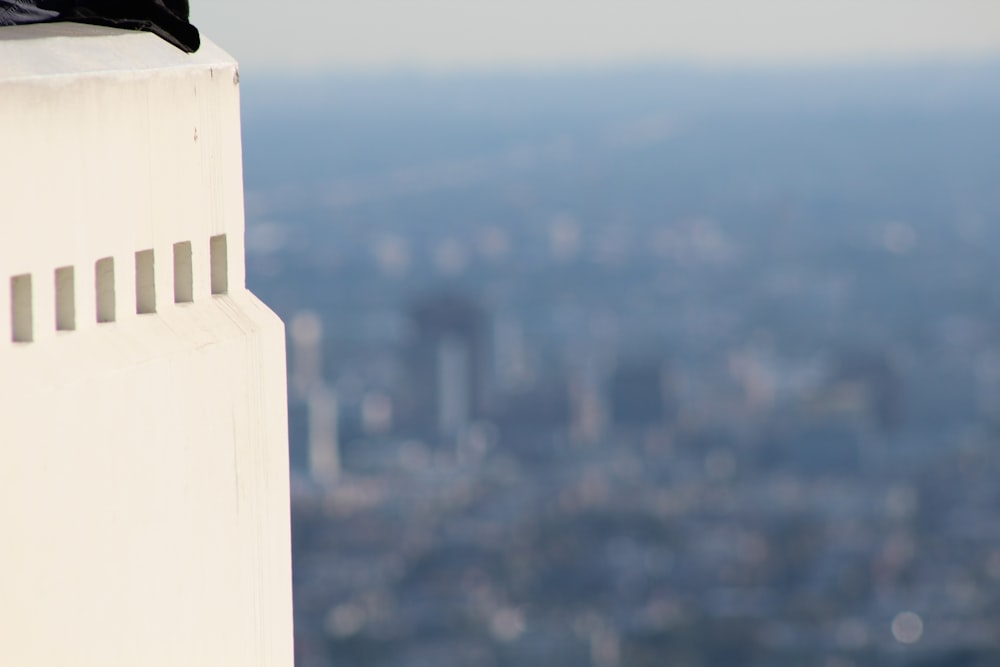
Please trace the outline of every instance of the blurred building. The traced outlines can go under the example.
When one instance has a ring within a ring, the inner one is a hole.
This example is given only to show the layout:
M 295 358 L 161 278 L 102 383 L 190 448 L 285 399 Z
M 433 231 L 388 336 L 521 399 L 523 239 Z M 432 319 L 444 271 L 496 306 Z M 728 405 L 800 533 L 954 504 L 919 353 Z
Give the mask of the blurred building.
M 325 386 L 318 386 L 311 391 L 306 402 L 308 414 L 308 435 L 309 473 L 313 480 L 324 485 L 332 485 L 340 477 L 341 465 L 338 428 L 339 422 L 337 394 Z
M 902 423 L 902 382 L 895 364 L 887 353 L 878 351 L 850 351 L 839 355 L 834 365 L 830 394 L 852 396 L 867 420 L 872 427 L 882 433 L 890 433 L 898 430 Z
M 569 378 L 568 394 L 569 406 L 569 426 L 571 438 L 576 442 L 584 444 L 595 444 L 605 435 L 608 417 L 607 399 L 602 380 L 601 373 L 596 363 L 591 359 L 591 363 L 587 363 Z
M 298 311 L 292 318 L 288 330 L 291 351 L 290 388 L 293 397 L 299 400 L 306 400 L 311 390 L 321 384 L 323 372 L 322 347 L 323 331 L 322 320 L 316 312 L 309 310 Z
M 491 350 L 487 317 L 479 305 L 466 297 L 453 294 L 437 294 L 415 302 L 410 311 L 412 335 L 408 351 L 408 374 L 404 400 L 406 421 L 419 431 L 429 435 L 453 437 L 473 421 L 487 414 L 490 408 Z
M 641 358 L 620 363 L 612 370 L 608 379 L 608 402 L 611 421 L 615 428 L 635 428 L 650 427 L 664 424 L 670 416 L 671 410 L 666 366 L 661 360 L 654 358 Z
M 308 310 L 296 312 L 289 325 L 290 353 L 290 398 L 289 405 L 291 442 L 290 447 L 292 464 L 307 472 L 314 482 L 324 485 L 332 484 L 339 478 L 341 467 L 339 425 L 340 412 L 337 394 L 324 383 L 322 351 L 323 339 L 322 321 L 317 313 Z
M 531 380 L 531 371 L 529 367 L 523 326 L 516 319 L 508 318 L 495 318 L 492 330 L 493 356 L 493 367 L 495 371 L 496 387 L 497 391 L 503 393 L 512 392 L 522 387 Z
M 567 382 L 561 377 L 555 377 L 535 384 L 523 390 L 506 395 L 501 408 L 497 414 L 497 421 L 500 427 L 504 446 L 517 448 L 523 441 L 565 432 L 571 427 L 574 408 L 570 393 L 567 389 Z

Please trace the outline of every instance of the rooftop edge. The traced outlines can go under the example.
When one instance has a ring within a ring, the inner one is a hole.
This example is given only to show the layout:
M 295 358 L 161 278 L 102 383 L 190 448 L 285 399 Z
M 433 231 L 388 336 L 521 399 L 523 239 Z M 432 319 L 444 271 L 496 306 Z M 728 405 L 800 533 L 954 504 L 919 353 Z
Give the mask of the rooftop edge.
M 210 67 L 236 67 L 236 62 L 229 54 L 207 39 L 203 39 L 201 48 L 195 54 L 187 54 L 151 33 L 66 22 L 58 22 L 0 28 L 0 83 L 25 79 L 148 71 L 167 68 Z

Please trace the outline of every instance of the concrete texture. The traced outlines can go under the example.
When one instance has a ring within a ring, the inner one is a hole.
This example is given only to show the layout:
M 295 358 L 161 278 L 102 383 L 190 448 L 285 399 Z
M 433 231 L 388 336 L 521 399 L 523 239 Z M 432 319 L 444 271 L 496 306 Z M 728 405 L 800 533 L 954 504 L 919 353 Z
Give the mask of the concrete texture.
M 0 164 L 3 204 L 0 208 L 0 666 L 123 665 L 249 666 L 293 664 L 284 333 L 279 319 L 245 289 L 238 69 L 229 56 L 209 42 L 191 57 L 148 34 L 60 24 L 0 29 L 0 124 L 4 133 Z

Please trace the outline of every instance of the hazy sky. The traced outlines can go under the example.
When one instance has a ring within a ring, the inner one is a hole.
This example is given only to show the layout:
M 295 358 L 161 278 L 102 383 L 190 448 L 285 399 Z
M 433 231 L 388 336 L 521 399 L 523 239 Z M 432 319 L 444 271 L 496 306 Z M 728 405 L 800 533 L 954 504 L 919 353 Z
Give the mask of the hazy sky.
M 468 69 L 522 67 L 556 67 L 582 64 L 679 60 L 727 64 L 864 62 L 1000 55 L 1000 0 L 351 0 L 298 0 L 277 5 L 273 0 L 192 0 L 194 20 L 208 36 L 239 58 L 244 68 L 279 70 L 293 67 L 313 70 L 371 68 Z

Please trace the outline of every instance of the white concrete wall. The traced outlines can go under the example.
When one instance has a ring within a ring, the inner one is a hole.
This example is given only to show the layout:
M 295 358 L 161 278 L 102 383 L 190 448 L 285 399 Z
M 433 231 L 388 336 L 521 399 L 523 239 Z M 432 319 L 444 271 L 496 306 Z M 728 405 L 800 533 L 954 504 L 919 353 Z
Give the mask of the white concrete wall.
M 214 667 L 293 664 L 284 336 L 281 321 L 244 288 L 243 212 L 238 73 L 233 59 L 209 42 L 189 57 L 152 35 L 64 24 L 0 29 L 0 395 L 0 664 L 20 667 L 177 665 Z M 32 342 L 14 342 L 11 278 L 31 276 Z M 153 250 L 156 313 L 137 313 L 136 252 Z M 98 322 L 97 261 L 114 258 L 114 322 Z M 213 294 L 211 239 L 226 236 L 227 263 L 215 261 L 216 287 L 227 277 L 227 293 Z M 174 245 L 179 245 L 179 274 L 175 276 Z M 57 296 L 57 268 L 63 281 Z

